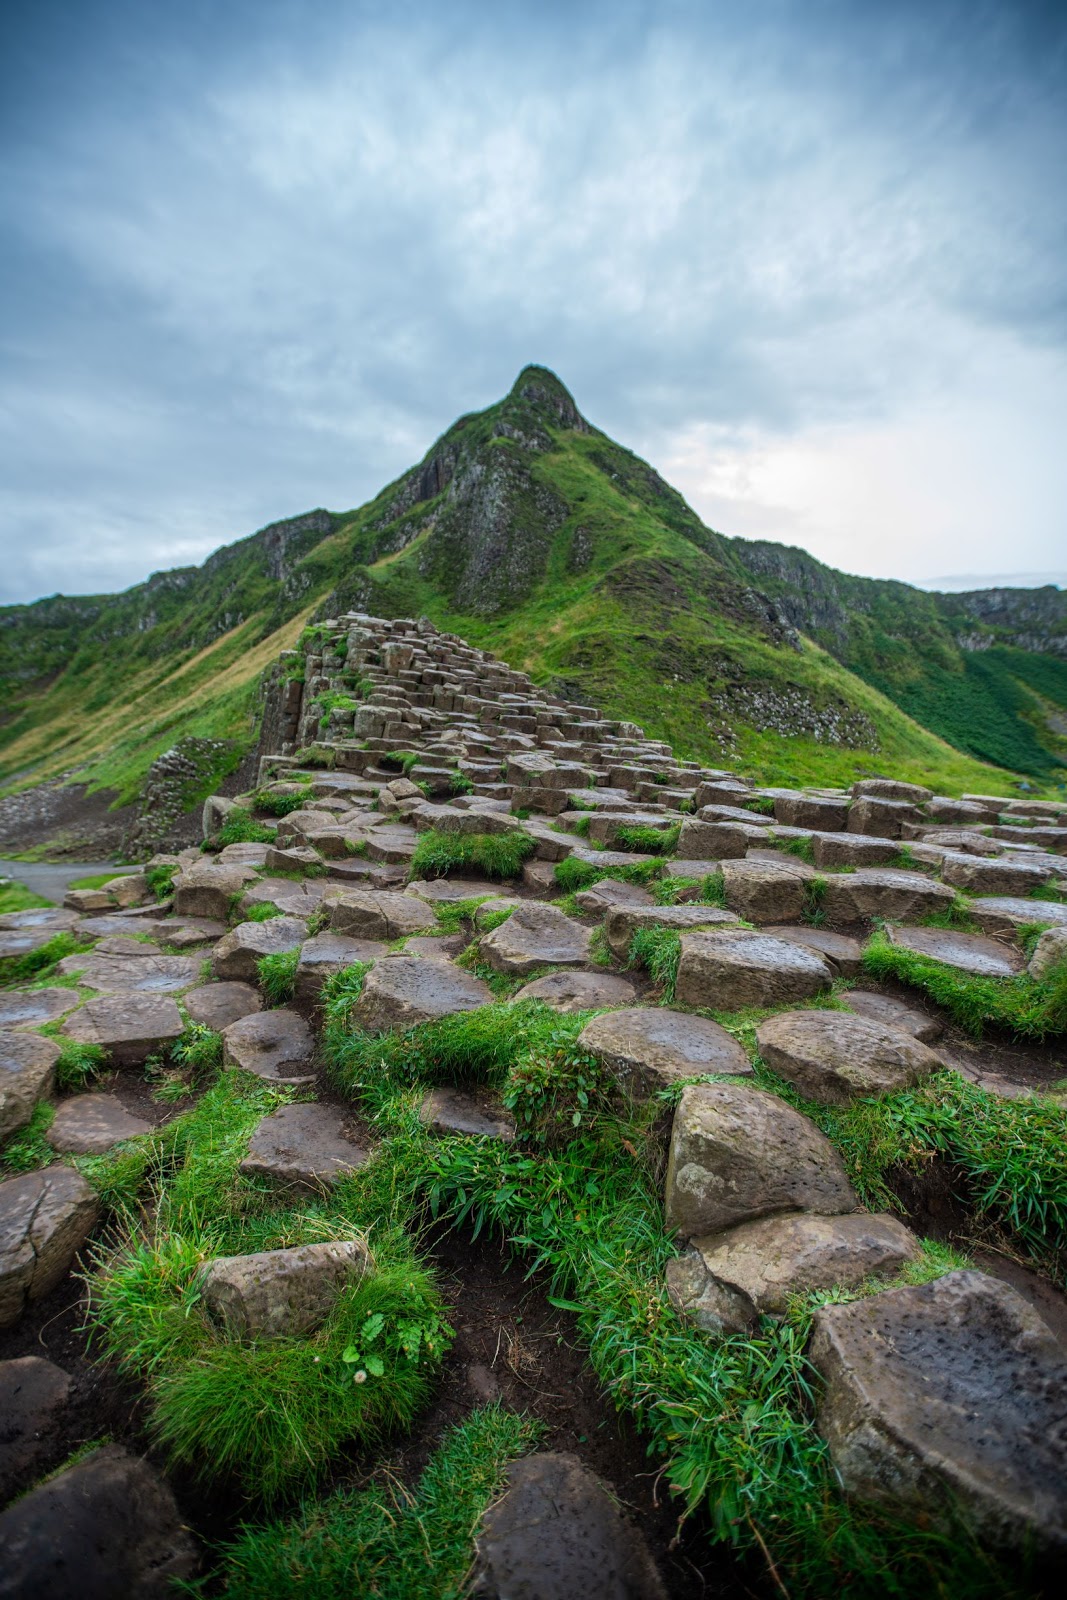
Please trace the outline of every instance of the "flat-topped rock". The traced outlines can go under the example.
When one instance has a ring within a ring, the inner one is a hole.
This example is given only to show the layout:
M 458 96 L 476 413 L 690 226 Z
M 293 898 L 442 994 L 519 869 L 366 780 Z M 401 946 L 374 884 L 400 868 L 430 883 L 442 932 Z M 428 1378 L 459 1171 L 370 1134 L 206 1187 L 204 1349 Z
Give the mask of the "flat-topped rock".
M 326 931 L 307 939 L 302 945 L 295 979 L 294 1002 L 298 1005 L 308 1007 L 319 1004 L 323 986 L 330 977 L 357 963 L 370 964 L 383 958 L 388 952 L 388 945 L 381 941 L 363 940 Z
M 183 1003 L 192 1022 L 220 1032 L 239 1019 L 262 1009 L 263 1001 L 259 991 L 250 984 L 236 981 L 208 983 L 191 990 L 184 996 Z
M 266 956 L 286 953 L 298 949 L 307 936 L 307 923 L 300 918 L 282 915 L 262 922 L 251 921 L 238 924 L 215 946 L 211 956 L 212 971 L 217 979 L 254 982 L 258 975 L 258 962 Z
M 480 954 L 496 971 L 511 974 L 529 974 L 544 966 L 581 966 L 589 959 L 590 931 L 554 906 L 527 901 L 517 908 L 507 920 L 480 940 Z
M 430 1091 L 420 1105 L 419 1120 L 431 1132 L 442 1137 L 457 1134 L 484 1137 L 509 1143 L 515 1136 L 515 1120 L 490 1091 L 461 1089 L 451 1086 L 441 1086 Z
M 265 878 L 250 885 L 240 900 L 240 913 L 247 917 L 254 907 L 264 904 L 273 907 L 288 917 L 307 919 L 316 911 L 324 896 L 326 885 L 319 879 L 294 880 L 281 878 Z
M 749 846 L 760 841 L 766 835 L 766 829 L 760 825 L 754 814 L 747 814 L 745 821 L 734 818 L 691 818 L 684 822 L 677 842 L 676 853 L 679 857 L 695 860 L 713 860 L 717 862 L 743 858 Z
M 1067 961 L 1067 926 L 1046 929 L 1039 937 L 1027 964 L 1027 970 L 1032 978 L 1042 980 L 1050 976 L 1056 967 Z
M 915 919 L 948 907 L 955 897 L 954 889 L 922 874 L 904 869 L 862 868 L 851 874 L 830 874 L 826 877 L 822 905 L 829 922 L 849 924 L 876 918 Z
M 61 1031 L 65 1036 L 82 1043 L 100 1045 L 117 1067 L 141 1066 L 149 1057 L 181 1037 L 184 1025 L 175 1001 L 167 995 L 131 993 L 98 996 L 87 1001 L 62 1024 Z
M 899 856 L 900 844 L 894 839 L 845 833 L 841 834 L 812 834 L 812 847 L 816 869 L 829 870 L 847 867 L 872 867 L 893 862 Z
M 664 863 L 664 878 L 678 877 L 700 881 L 706 877 L 716 875 L 720 868 L 720 862 L 716 860 L 676 857 Z
M 839 1153 L 812 1122 L 775 1095 L 744 1082 L 723 1082 L 685 1087 L 673 1120 L 665 1193 L 665 1224 L 685 1238 L 710 1234 L 778 1211 L 805 1210 L 829 1216 L 854 1211 L 858 1204 Z
M 905 802 L 917 805 L 921 805 L 933 798 L 931 789 L 889 777 L 875 777 L 855 781 L 850 789 L 853 798 L 872 797 Z
M 610 948 L 617 958 L 624 959 L 628 956 L 633 935 L 643 928 L 660 927 L 683 933 L 692 929 L 737 927 L 737 914 L 714 906 L 699 904 L 682 904 L 667 906 L 615 906 L 608 912 L 604 925 L 605 935 Z
M 77 993 L 69 988 L 57 987 L 47 987 L 35 990 L 12 990 L 0 993 L 0 1029 L 7 1030 L 34 1028 L 57 1019 L 78 1004 Z
M 941 865 L 942 880 L 972 895 L 1005 896 L 1025 896 L 1049 882 L 1055 875 L 1054 868 L 1040 861 L 1024 861 L 1017 859 L 988 859 L 969 854 L 946 853 Z
M 728 908 L 742 918 L 753 923 L 798 922 L 804 912 L 809 881 L 814 877 L 814 869 L 796 858 L 784 862 L 747 858 L 743 860 L 726 860 L 722 864 L 725 900 Z
M 55 1066 L 61 1049 L 53 1039 L 6 1029 L 0 1032 L 0 1140 L 6 1140 L 10 1135 L 30 1123 L 37 1101 L 50 1098 L 54 1087 Z
M 453 904 L 466 901 L 491 898 L 499 895 L 499 886 L 486 880 L 475 880 L 456 878 L 438 878 L 429 880 L 415 880 L 409 884 L 404 892 L 409 895 L 413 895 L 431 904 Z
M 721 1026 L 707 1019 L 657 1006 L 613 1011 L 592 1019 L 579 1035 L 578 1048 L 596 1059 L 613 1074 L 623 1091 L 640 1102 L 685 1078 L 714 1073 L 751 1075 L 752 1069 L 744 1047 Z
M 942 1067 L 942 1060 L 930 1047 L 909 1035 L 850 1012 L 813 1009 L 779 1013 L 760 1024 L 756 1035 L 760 1052 L 767 1064 L 808 1098 L 824 1104 L 844 1105 L 859 1097 L 889 1094 L 912 1086 Z
M 642 886 L 621 880 L 606 878 L 578 892 L 575 897 L 576 904 L 587 913 L 600 914 L 618 906 L 646 907 L 654 904 L 652 895 Z
M 8 1179 L 0 1183 L 0 1329 L 19 1321 L 28 1303 L 42 1298 L 58 1284 L 95 1225 L 100 1211 L 96 1194 L 81 1174 L 65 1165 L 56 1165 Z
M 97 1449 L 17 1500 L 0 1517 L 0 1542 L 6 1554 L 1 1590 L 6 1600 L 66 1600 L 74 1595 L 90 1600 L 166 1600 L 174 1594 L 174 1581 L 193 1579 L 198 1563 L 195 1540 L 185 1527 L 170 1488 L 147 1462 L 110 1443 Z
M 246 884 L 257 876 L 253 867 L 237 863 L 223 864 L 204 862 L 181 870 L 174 878 L 174 909 L 177 914 L 210 918 L 227 921 L 231 904 L 235 897 L 242 893 Z
M 1062 903 L 1016 897 L 979 897 L 970 902 L 970 914 L 984 931 L 991 934 L 1009 934 L 1018 928 L 1031 924 L 1067 927 L 1067 903 Z
M 903 1223 L 888 1214 L 874 1215 L 864 1212 L 832 1216 L 792 1212 L 759 1219 L 724 1232 L 694 1239 L 686 1253 L 668 1263 L 666 1278 L 672 1305 L 704 1331 L 722 1337 L 753 1329 L 762 1315 L 785 1316 L 790 1295 L 835 1288 L 855 1288 L 875 1274 L 889 1275 L 920 1254 L 917 1238 Z
M 64 958 L 58 965 L 58 971 L 67 977 L 77 977 L 80 984 L 106 994 L 140 993 L 151 994 L 179 992 L 197 981 L 200 973 L 200 959 L 190 956 L 160 954 L 157 947 L 123 940 L 127 948 L 100 951 L 99 946 L 91 952 Z
M 844 797 L 835 798 L 803 793 L 778 794 L 774 799 L 774 817 L 776 822 L 788 826 L 805 829 L 832 831 L 845 830 L 848 821 L 849 803 Z
M 902 926 L 891 926 L 886 931 L 888 938 L 896 947 L 912 951 L 963 971 L 983 976 L 1008 977 L 1022 971 L 1022 954 L 1012 947 L 987 936 L 969 934 L 949 929 Z
M 829 961 L 837 973 L 846 978 L 858 976 L 862 969 L 863 947 L 857 939 L 827 929 L 801 925 L 769 925 L 764 930 L 767 934 L 801 946 L 817 953 Z
M 505 1493 L 484 1512 L 477 1536 L 474 1590 L 482 1600 L 666 1600 L 666 1590 L 641 1534 L 621 1513 L 616 1502 L 599 1481 L 573 1454 L 541 1453 L 520 1459 L 508 1469 Z
M 263 1179 L 276 1187 L 323 1193 L 368 1160 L 368 1147 L 344 1136 L 345 1118 L 336 1108 L 314 1102 L 283 1105 L 261 1121 L 250 1139 L 247 1152 L 238 1169 L 244 1175 Z
M 323 905 L 327 912 L 331 931 L 356 938 L 388 942 L 407 935 L 434 930 L 438 923 L 432 907 L 418 897 L 390 891 L 377 892 L 351 889 L 347 887 L 329 887 L 325 895 Z
M 45 934 L 49 938 L 60 932 L 73 930 L 81 925 L 82 918 L 75 912 L 69 909 L 47 906 L 0 914 L 0 932 L 32 931 Z
M 527 984 L 512 997 L 513 1002 L 536 1000 L 564 1013 L 570 1013 L 607 1007 L 629 1006 L 636 998 L 635 985 L 626 978 L 611 973 L 574 970 L 548 974 Z
M 324 1323 L 343 1288 L 363 1277 L 371 1265 L 368 1250 L 363 1241 L 335 1240 L 289 1248 L 214 1259 L 204 1269 L 199 1284 L 207 1312 L 232 1336 L 244 1340 L 277 1337 L 304 1337 Z
M 1034 1309 L 1006 1283 L 974 1271 L 955 1271 L 920 1287 L 896 1288 L 848 1305 L 828 1306 L 816 1314 L 809 1354 L 825 1383 L 817 1421 L 847 1494 L 929 1522 L 930 1515 L 960 1513 L 978 1536 L 994 1545 L 1057 1551 L 1067 1550 L 1067 1437 L 1062 1426 L 1067 1399 L 1067 1354 Z
M 847 828 L 850 833 L 892 838 L 900 838 L 904 824 L 916 824 L 922 822 L 922 814 L 917 805 L 903 799 L 887 798 L 867 794 L 856 797 L 849 808 Z
M 314 1037 L 305 1019 L 298 1012 L 282 1007 L 243 1016 L 223 1030 L 225 1064 L 246 1070 L 271 1083 L 301 1085 L 315 1081 Z
M 685 933 L 682 937 L 676 989 L 676 999 L 684 1005 L 726 1011 L 786 1004 L 813 997 L 831 986 L 834 971 L 823 956 L 793 942 L 758 931 L 726 929 L 719 931 Z
M 61 1153 L 90 1154 L 104 1153 L 119 1142 L 151 1132 L 154 1125 L 132 1114 L 118 1097 L 104 1093 L 88 1093 L 74 1096 L 61 1102 L 46 1135 L 48 1142 L 54 1150 Z
M 156 930 L 156 937 L 173 950 L 180 952 L 187 949 L 198 949 L 208 944 L 213 944 L 223 937 L 227 930 L 226 924 L 218 919 L 185 917 L 165 921 Z
M 37 1477 L 37 1470 L 55 1447 L 54 1436 L 70 1398 L 71 1380 L 68 1374 L 50 1361 L 34 1356 L 0 1361 L 0 1503 L 5 1502 Z
M 452 960 L 462 954 L 468 941 L 462 933 L 447 935 L 416 935 L 408 937 L 404 942 L 403 953 L 407 956 L 446 960 Z
M 945 1027 L 938 1018 L 893 997 L 861 989 L 852 989 L 841 995 L 841 1002 L 853 1012 L 881 1025 L 903 1032 L 925 1043 L 931 1043 L 941 1037 Z
M 449 961 L 431 958 L 400 956 L 377 962 L 365 978 L 354 1015 L 361 1027 L 372 1032 L 404 1029 L 459 1012 L 472 1010 L 492 1000 L 492 993 L 487 984 Z

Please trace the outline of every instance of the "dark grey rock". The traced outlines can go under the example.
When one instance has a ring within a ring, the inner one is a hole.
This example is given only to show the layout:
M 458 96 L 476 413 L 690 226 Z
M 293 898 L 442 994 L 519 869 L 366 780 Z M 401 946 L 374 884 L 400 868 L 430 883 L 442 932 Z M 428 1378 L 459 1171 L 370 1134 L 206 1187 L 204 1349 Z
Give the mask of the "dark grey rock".
M 330 1188 L 340 1179 L 367 1162 L 369 1151 L 364 1146 L 344 1136 L 344 1117 L 333 1107 L 313 1102 L 284 1105 L 263 1119 L 253 1134 L 240 1170 L 244 1175 L 264 1178 L 276 1186 L 319 1192 Z
M 57 1422 L 68 1404 L 71 1387 L 71 1377 L 51 1362 L 35 1356 L 26 1356 L 17 1359 L 0 1361 L 0 1502 L 5 1502 L 32 1481 L 38 1467 L 48 1456 Z

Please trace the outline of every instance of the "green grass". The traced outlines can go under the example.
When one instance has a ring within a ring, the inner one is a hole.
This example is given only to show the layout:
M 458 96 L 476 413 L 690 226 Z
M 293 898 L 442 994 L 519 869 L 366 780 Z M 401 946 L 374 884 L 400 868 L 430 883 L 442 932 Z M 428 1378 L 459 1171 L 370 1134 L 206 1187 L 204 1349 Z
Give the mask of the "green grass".
M 628 961 L 631 966 L 642 966 L 649 972 L 664 1003 L 669 1004 L 674 1000 L 680 956 L 681 935 L 675 930 L 659 926 L 637 929 L 631 940 L 628 953 Z
M 17 880 L 11 880 L 5 883 L 0 883 L 0 915 L 7 915 L 25 910 L 51 907 L 54 903 L 29 889 Z M 0 874 L 3 870 L 3 865 L 0 861 Z
M 494 1405 L 476 1410 L 447 1432 L 413 1489 L 406 1488 L 393 1473 L 381 1471 L 365 1487 L 343 1489 L 323 1501 L 307 1505 L 290 1520 L 246 1529 L 226 1550 L 217 1578 L 223 1594 L 245 1600 L 274 1600 L 299 1594 L 303 1600 L 353 1600 L 353 1573 L 358 1573 L 361 1592 L 386 1600 L 460 1600 L 472 1558 L 474 1533 L 481 1515 L 502 1489 L 507 1465 L 537 1445 L 540 1424 Z
M 202 849 L 218 851 L 230 845 L 242 843 L 275 843 L 277 828 L 257 822 L 249 811 L 241 807 L 234 807 L 226 816 L 220 828 L 202 845 Z
M 281 819 L 303 808 L 311 798 L 314 791 L 310 783 L 296 791 L 287 793 L 273 791 L 269 789 L 259 789 L 254 792 L 253 799 L 255 810 Z
M 554 864 L 553 874 L 555 882 L 564 892 L 573 893 L 605 879 L 645 884 L 659 877 L 662 872 L 662 863 L 658 860 L 628 864 L 595 864 L 572 856 Z
M 259 902 L 254 904 L 246 911 L 242 913 L 243 921 L 261 923 L 286 914 L 278 907 L 270 902 Z
M 805 883 L 801 920 L 808 925 L 817 928 L 825 925 L 826 917 L 824 905 L 827 883 L 826 877 L 816 875 Z
M 676 823 L 661 829 L 653 826 L 637 824 L 621 824 L 614 830 L 614 840 L 618 848 L 646 854 L 669 856 L 674 854 L 682 824 Z
M 950 903 L 940 910 L 926 914 L 919 920 L 922 926 L 948 929 L 970 933 L 981 933 L 980 924 L 974 919 L 969 898 L 957 892 Z
M 8 1176 L 39 1169 L 55 1160 L 55 1153 L 45 1137 L 55 1116 L 55 1108 L 50 1102 L 42 1101 L 35 1106 L 31 1119 L 23 1128 L 16 1131 L 0 1148 L 0 1169 Z
M 145 874 L 148 887 L 159 902 L 168 898 L 173 892 L 173 879 L 180 869 L 176 863 L 148 867 Z
M 69 888 L 76 890 L 93 890 L 102 888 L 115 879 L 129 875 L 130 869 L 122 869 L 117 871 L 88 876 L 70 882 Z
M 287 1005 L 294 997 L 297 970 L 300 958 L 300 947 L 289 951 L 272 953 L 260 958 L 256 963 L 258 984 L 271 1007 Z
M 442 877 L 455 870 L 478 870 L 491 879 L 507 879 L 521 876 L 523 864 L 535 851 L 535 842 L 519 830 L 501 834 L 452 834 L 431 830 L 420 837 L 411 861 L 410 879 Z
M 467 925 L 472 922 L 477 908 L 487 900 L 493 898 L 491 893 L 458 901 L 433 903 L 433 909 L 437 918 L 438 930 L 441 934 L 448 935 L 463 931 Z
M 1036 1041 L 1059 1037 L 1067 1031 L 1067 963 L 1062 963 L 1039 981 L 1024 973 L 1008 978 L 984 977 L 959 971 L 927 956 L 891 944 L 885 934 L 877 930 L 868 943 L 863 956 L 864 971 L 875 978 L 893 978 L 923 992 L 947 1011 L 954 1021 L 974 1037 L 980 1039 L 989 1028 L 1004 1030 L 1017 1038 Z
M 37 948 L 22 955 L 0 958 L 0 987 L 10 987 L 42 982 L 51 978 L 59 962 L 72 955 L 83 953 L 89 949 L 93 941 L 80 939 L 69 931 L 61 931 Z
M 60 1040 L 60 1054 L 56 1063 L 55 1073 L 57 1087 L 63 1091 L 74 1092 L 85 1088 L 107 1066 L 108 1058 L 104 1049 L 99 1045 L 71 1040 Z

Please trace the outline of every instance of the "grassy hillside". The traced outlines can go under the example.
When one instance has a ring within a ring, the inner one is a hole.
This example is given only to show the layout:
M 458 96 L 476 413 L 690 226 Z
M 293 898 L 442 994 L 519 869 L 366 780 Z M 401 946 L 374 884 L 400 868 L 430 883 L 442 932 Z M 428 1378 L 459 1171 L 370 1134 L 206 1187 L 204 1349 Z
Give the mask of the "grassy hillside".
M 884 769 L 925 781 L 941 791 L 1005 787 L 989 760 L 1046 782 L 1055 779 L 1064 739 L 1047 725 L 1067 702 L 1067 664 L 999 640 L 995 626 L 969 615 L 966 626 L 995 645 L 979 653 L 962 651 L 938 600 L 902 585 L 872 584 L 881 610 L 831 569 L 782 570 L 799 553 L 727 539 L 708 529 L 654 470 L 586 423 L 563 386 L 545 369 L 527 368 L 505 401 L 454 424 L 419 464 L 359 510 L 342 515 L 314 512 L 217 551 L 202 567 L 161 574 L 119 596 L 51 600 L 0 610 L 0 677 L 7 709 L 0 727 L 0 781 L 11 787 L 67 772 L 131 799 L 153 758 L 186 733 L 233 740 L 236 752 L 254 740 L 255 686 L 264 664 L 295 641 L 307 619 L 355 606 L 385 615 L 426 614 L 561 691 L 637 721 L 687 756 L 742 765 L 765 781 L 842 781 Z

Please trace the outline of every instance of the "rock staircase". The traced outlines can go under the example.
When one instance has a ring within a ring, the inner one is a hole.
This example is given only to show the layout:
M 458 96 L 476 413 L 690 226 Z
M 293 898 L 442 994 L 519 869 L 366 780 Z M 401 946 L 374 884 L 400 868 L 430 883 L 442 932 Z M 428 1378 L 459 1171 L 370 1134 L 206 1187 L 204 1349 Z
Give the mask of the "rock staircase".
M 4 1086 L 0 1135 L 12 1136 L 55 1091 L 56 1036 L 100 1045 L 117 1071 L 117 1087 L 63 1096 L 49 1134 L 56 1161 L 0 1184 L 0 1326 L 12 1326 L 62 1279 L 102 1218 L 95 1190 L 68 1162 L 149 1129 L 123 1099 L 122 1082 L 196 1023 L 222 1032 L 226 1065 L 300 1091 L 301 1100 L 263 1119 L 241 1169 L 258 1180 L 315 1194 L 375 1155 L 335 1107 L 315 1101 L 320 993 L 327 978 L 359 961 L 367 968 L 351 1024 L 373 1034 L 407 1029 L 493 1001 L 490 975 L 508 979 L 512 997 L 589 1015 L 578 1043 L 633 1104 L 681 1087 L 667 1146 L 664 1222 L 679 1246 L 666 1278 L 674 1309 L 712 1340 L 743 1334 L 788 1310 L 790 1295 L 833 1290 L 859 1296 L 818 1312 L 810 1354 L 824 1381 L 818 1420 L 846 1493 L 921 1518 L 950 1506 L 993 1546 L 1067 1553 L 1067 1354 L 1032 1305 L 1006 1282 L 969 1269 L 909 1285 L 920 1242 L 897 1217 L 863 1211 L 837 1148 L 784 1094 L 835 1107 L 896 1093 L 954 1066 L 1002 1095 L 1022 1091 L 959 1055 L 937 1009 L 860 980 L 870 931 L 963 975 L 1042 978 L 1067 960 L 1067 805 L 980 794 L 951 799 L 886 777 L 863 780 L 850 790 L 757 788 L 738 774 L 682 761 L 635 726 L 541 691 L 519 672 L 428 623 L 352 614 L 309 629 L 302 652 L 286 652 L 268 681 L 257 791 L 234 802 L 213 796 L 205 805 L 205 834 L 248 812 L 278 825 L 275 840 L 155 859 L 174 872 L 172 901 L 156 905 L 143 872 L 68 898 L 67 907 L 0 918 L 0 956 L 20 956 L 66 930 L 95 943 L 57 968 L 80 985 L 0 991 Z M 321 1319 L 340 1283 L 369 1268 L 365 1252 L 329 1244 L 214 1262 L 203 1291 L 232 1338 L 298 1335 Z M 441 1137 L 515 1140 L 514 1122 L 491 1096 L 448 1085 L 425 1095 L 422 1122 Z M 634 957 L 646 929 L 675 940 L 676 975 L 668 1004 Z M 784 1095 L 758 1084 L 740 1035 L 713 1018 L 758 1009 L 757 1047 Z M 268 955 L 294 956 L 290 1002 L 267 1006 L 258 963 Z M 485 841 L 511 852 L 506 885 L 484 876 Z M 1027 958 L 1019 930 L 1045 927 Z M 464 917 L 442 929 L 440 913 L 459 901 Z M 448 847 L 424 873 L 427 840 Z M 104 1455 L 101 1481 L 113 1482 L 117 1462 Z M 178 1539 L 168 1511 L 159 1541 Z

